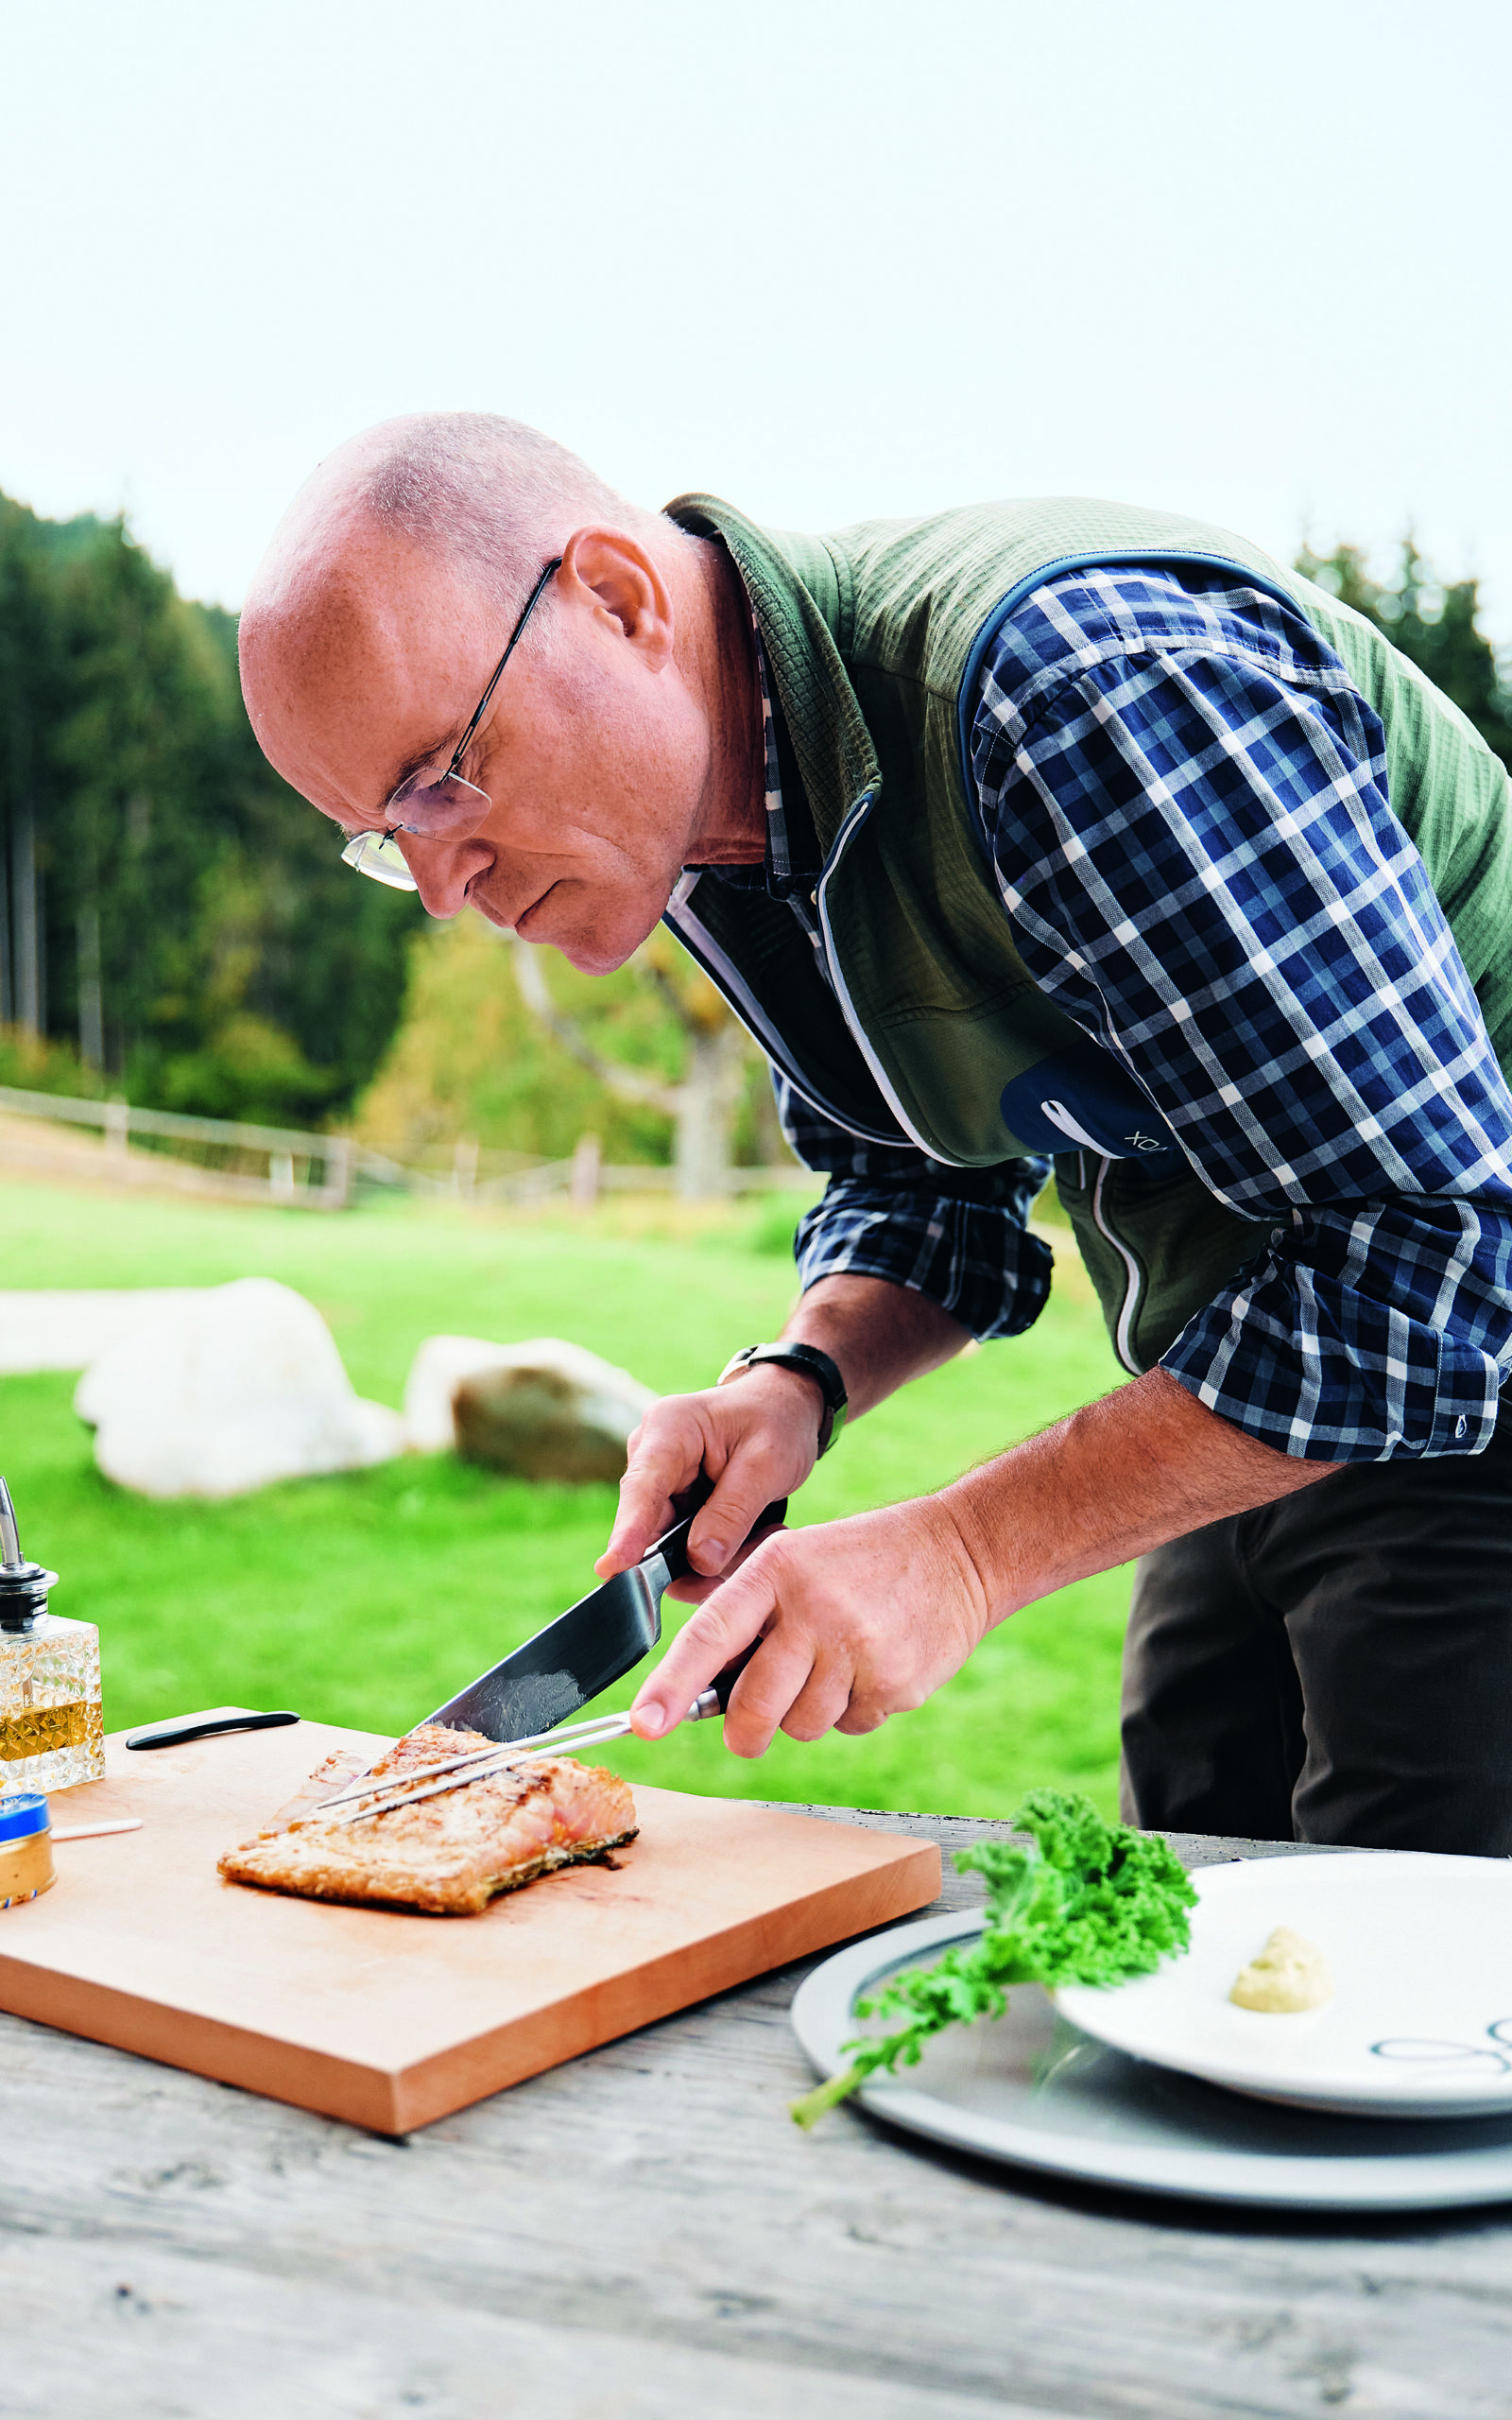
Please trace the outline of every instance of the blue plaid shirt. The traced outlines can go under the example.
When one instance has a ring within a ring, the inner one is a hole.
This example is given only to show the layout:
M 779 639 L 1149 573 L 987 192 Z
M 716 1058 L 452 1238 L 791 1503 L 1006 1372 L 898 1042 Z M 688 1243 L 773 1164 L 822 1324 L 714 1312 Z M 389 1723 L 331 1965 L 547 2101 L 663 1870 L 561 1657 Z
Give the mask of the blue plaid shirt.
M 1016 945 L 1038 981 L 1076 1025 L 1139 1081 L 1210 1192 L 1244 1218 L 1271 1222 L 1269 1249 L 1189 1322 L 1162 1364 L 1207 1407 L 1274 1447 L 1331 1462 L 1477 1450 L 1490 1439 L 1503 1369 L 1512 1362 L 1512 1103 L 1468 978 L 1419 856 L 1390 811 L 1381 724 L 1302 614 L 1201 567 L 1072 573 L 1036 591 L 1003 628 L 984 665 L 972 724 L 972 761 L 982 824 Z M 833 1179 L 795 1239 L 802 1285 L 834 1273 L 869 1274 L 925 1291 L 983 1340 L 1022 1332 L 1047 1299 L 1052 1256 L 1024 1222 L 1049 1164 L 1030 1158 L 985 1173 L 952 1170 L 900 1140 L 885 1150 L 840 1131 L 778 1079 L 782 1123 L 799 1157 Z M 802 917 L 807 908 L 789 815 L 768 857 L 772 886 Z

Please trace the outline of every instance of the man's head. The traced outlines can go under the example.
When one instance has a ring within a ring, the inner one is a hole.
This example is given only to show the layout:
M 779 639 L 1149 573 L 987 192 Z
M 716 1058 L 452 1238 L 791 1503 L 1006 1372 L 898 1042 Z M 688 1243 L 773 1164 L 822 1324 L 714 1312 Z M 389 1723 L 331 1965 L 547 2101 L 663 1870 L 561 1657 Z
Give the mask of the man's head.
M 560 557 L 459 769 L 490 802 L 479 828 L 464 840 L 400 835 L 399 842 L 429 912 L 447 917 L 470 901 L 493 922 L 558 946 L 589 972 L 621 964 L 659 918 L 683 864 L 760 859 L 760 782 L 747 643 L 731 572 L 715 548 L 617 496 L 568 451 L 516 422 L 459 414 L 412 416 L 368 430 L 324 461 L 287 511 L 257 573 L 240 625 L 243 688 L 260 744 L 285 779 L 348 832 L 388 828 L 387 801 L 408 776 L 445 769 L 544 563 Z

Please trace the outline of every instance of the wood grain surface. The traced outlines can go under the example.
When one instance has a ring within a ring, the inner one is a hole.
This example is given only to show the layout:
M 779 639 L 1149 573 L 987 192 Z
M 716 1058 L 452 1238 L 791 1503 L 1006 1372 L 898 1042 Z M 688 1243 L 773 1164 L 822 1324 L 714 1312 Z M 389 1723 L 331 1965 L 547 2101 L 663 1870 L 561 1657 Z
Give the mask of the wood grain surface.
M 767 1976 L 437 2123 L 405 2142 L 384 2139 L 12 2018 L 0 2018 L 0 2273 L 4 2278 L 0 2413 L 24 2420 L 481 2420 L 524 2412 L 567 2420 L 1503 2420 L 1512 2407 L 1512 2225 L 1505 2211 L 1369 2221 L 1263 2218 L 1061 2187 L 941 2154 L 848 2108 L 805 2137 L 787 2122 L 786 2102 L 810 2081 L 786 2019 L 801 1966 Z M 885 1814 L 875 1824 L 954 1848 L 1005 1825 Z M 1271 1850 L 1254 1844 L 1186 1841 L 1189 1862 Z M 976 1879 L 950 1876 L 941 1907 L 976 1903 Z
M 638 1837 L 609 1866 L 582 1865 L 544 1878 L 466 1919 L 334 1904 L 225 1883 L 215 1870 L 219 1853 L 254 1833 L 333 1750 L 356 1751 L 363 1771 L 389 1742 L 369 1735 L 308 1723 L 135 1754 L 109 1738 L 106 1779 L 68 1793 L 69 1822 L 141 1817 L 141 1831 L 60 1845 L 57 1888 L 11 1915 L 0 1936 L 0 2008 L 384 2133 L 400 2135 L 768 1969 L 916 1910 L 938 1893 L 940 1855 L 933 1843 L 745 1802 L 637 1789 Z

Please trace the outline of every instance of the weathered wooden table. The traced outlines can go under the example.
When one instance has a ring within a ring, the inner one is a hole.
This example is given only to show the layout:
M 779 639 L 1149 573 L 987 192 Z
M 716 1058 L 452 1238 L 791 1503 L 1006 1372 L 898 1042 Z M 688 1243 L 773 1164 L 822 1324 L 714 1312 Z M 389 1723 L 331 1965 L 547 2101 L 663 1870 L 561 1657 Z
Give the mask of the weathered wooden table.
M 479 2420 L 527 2411 L 558 2420 L 1245 2420 L 1336 2411 L 1357 2420 L 1501 2420 L 1512 2411 L 1512 2210 L 1402 2220 L 1277 2219 L 1058 2187 L 933 2151 L 845 2109 L 807 2137 L 787 2122 L 786 2102 L 810 2081 L 786 2020 L 800 1968 L 789 1968 L 395 2143 L 20 2021 L 0 2017 L 0 2407 L 9 2420 Z M 927 1817 L 849 1817 L 959 1844 L 1006 1826 Z M 1179 1843 L 1191 1862 L 1287 1850 L 1193 1839 Z M 975 1900 L 979 1885 L 952 1876 L 943 1906 Z

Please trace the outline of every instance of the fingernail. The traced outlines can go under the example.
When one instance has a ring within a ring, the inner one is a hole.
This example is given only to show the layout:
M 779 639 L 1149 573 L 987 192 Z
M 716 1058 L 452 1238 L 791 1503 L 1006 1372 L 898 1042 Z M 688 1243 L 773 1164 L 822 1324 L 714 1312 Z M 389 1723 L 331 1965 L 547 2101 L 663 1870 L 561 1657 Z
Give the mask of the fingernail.
M 700 1539 L 699 1551 L 702 1561 L 713 1571 L 722 1567 L 729 1556 L 730 1548 L 728 1542 L 717 1538 Z
M 638 1710 L 637 1720 L 644 1735 L 651 1737 L 660 1737 L 666 1727 L 666 1717 L 662 1708 L 653 1703 Z

